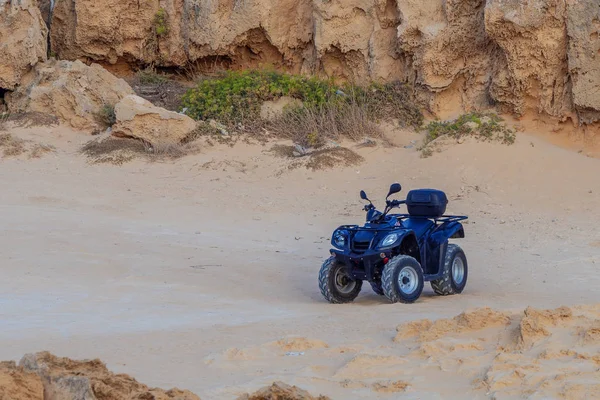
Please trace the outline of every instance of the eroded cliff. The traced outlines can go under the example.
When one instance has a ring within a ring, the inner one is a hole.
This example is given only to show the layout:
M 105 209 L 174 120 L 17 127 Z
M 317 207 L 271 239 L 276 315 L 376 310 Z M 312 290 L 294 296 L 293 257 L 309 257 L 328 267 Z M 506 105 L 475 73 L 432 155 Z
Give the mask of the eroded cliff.
M 204 69 L 218 68 L 257 68 L 270 66 L 296 73 L 317 73 L 350 80 L 399 80 L 409 83 L 428 110 L 440 116 L 493 106 L 519 116 L 531 113 L 546 115 L 560 121 L 589 124 L 600 120 L 600 68 L 596 58 L 600 53 L 600 4 L 595 0 L 433 0 L 425 2 L 418 0 L 150 0 L 66 0 L 56 1 L 38 0 L 45 20 L 49 23 L 51 50 L 58 58 L 99 63 L 109 68 L 117 66 L 135 69 L 144 66 Z M 21 58 L 31 61 L 39 55 L 43 40 L 34 49 L 28 44 Z M 33 26 L 33 35 L 45 35 L 45 30 L 35 28 L 37 16 L 24 23 Z M 5 0 L 0 2 L 4 13 L 14 13 L 15 5 Z M 14 76 L 9 83 L 3 82 L 0 87 L 11 90 L 16 85 Z M 8 27 L 5 15 L 0 32 Z

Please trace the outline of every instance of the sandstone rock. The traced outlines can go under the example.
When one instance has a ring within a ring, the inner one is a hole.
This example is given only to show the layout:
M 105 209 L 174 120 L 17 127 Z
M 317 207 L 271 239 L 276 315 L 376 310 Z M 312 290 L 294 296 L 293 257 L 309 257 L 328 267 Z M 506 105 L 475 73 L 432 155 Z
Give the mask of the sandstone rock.
M 52 14 L 51 47 L 61 59 L 87 59 L 115 63 L 119 57 L 129 61 L 137 61 L 149 63 L 156 59 L 156 38 L 153 31 L 154 17 L 159 8 L 159 0 L 153 0 L 141 2 L 130 0 L 64 0 L 57 2 Z
M 485 0 L 454 0 L 450 1 L 434 0 L 425 2 L 417 0 L 407 0 L 399 3 L 400 14 L 402 21 L 398 28 L 398 46 L 405 53 L 413 71 L 415 84 L 420 88 L 422 100 L 427 104 L 430 111 L 444 118 L 462 111 L 482 107 L 488 105 L 487 92 L 490 78 L 489 73 L 495 46 L 486 35 L 484 23 L 484 14 Z
M 113 64 L 123 61 L 134 63 L 152 63 L 165 66 L 187 66 L 190 62 L 199 67 L 211 68 L 217 66 L 243 68 L 273 66 L 296 72 L 315 72 L 320 69 L 334 75 L 363 80 L 369 77 L 389 79 L 402 77 L 403 62 L 396 53 L 396 26 L 399 20 L 399 13 L 395 2 L 388 0 L 337 2 L 314 2 L 310 0 L 251 0 L 240 2 L 221 1 L 203 2 L 196 0 L 136 1 L 98 0 L 65 0 L 57 3 L 52 16 L 51 44 L 53 49 L 62 59 L 87 59 Z
M 44 400 L 44 390 L 41 378 L 37 375 L 16 366 L 14 362 L 0 362 L 0 400 Z
M 0 89 L 14 90 L 26 73 L 40 61 L 45 61 L 47 56 L 47 29 L 37 5 L 31 0 L 12 1 L 8 0 L 0 0 Z
M 295 386 L 291 386 L 281 382 L 276 382 L 269 386 L 261 389 L 253 394 L 247 394 L 238 398 L 238 400 L 329 400 L 329 398 L 324 396 L 314 397 L 307 392 Z
M 568 59 L 569 73 L 573 83 L 572 89 L 574 106 L 579 116 L 580 122 L 591 123 L 600 120 L 600 64 L 597 59 L 600 55 L 600 8 L 597 2 L 591 1 L 567 2 L 567 32 L 569 40 L 568 53 Z
M 596 60 L 600 46 L 600 11 L 596 0 L 565 1 L 561 0 L 357 0 L 335 1 L 287 0 L 202 1 L 196 0 L 61 0 L 51 13 L 51 46 L 60 58 L 90 60 L 106 65 L 129 65 L 150 64 L 198 69 L 274 67 L 296 73 L 319 73 L 360 82 L 373 79 L 398 80 L 412 84 L 415 93 L 429 111 L 442 118 L 454 117 L 461 112 L 481 109 L 496 104 L 518 116 L 528 113 L 543 113 L 564 121 L 570 117 L 586 124 L 600 119 L 600 68 Z M 45 10 L 48 0 L 38 0 Z
M 322 70 L 328 75 L 341 77 L 359 82 L 371 78 L 381 78 L 390 80 L 402 77 L 404 72 L 403 61 L 396 53 L 396 28 L 400 19 L 398 7 L 394 1 L 377 0 L 368 2 L 357 0 L 342 2 L 313 2 L 315 19 L 314 42 L 316 59 L 313 61 L 315 70 Z
M 157 107 L 140 97 L 135 95 L 131 95 L 126 97 L 115 106 L 115 111 L 117 123 L 113 127 L 113 135 L 138 138 L 153 145 L 167 145 L 180 143 L 188 134 L 196 128 L 196 122 L 188 116 L 170 111 Z
M 124 374 L 112 374 L 100 360 L 91 360 L 77 361 L 66 358 L 59 358 L 47 352 L 41 352 L 34 354 L 28 354 L 23 357 L 19 364 L 22 370 L 32 372 L 38 375 L 43 383 L 44 397 L 39 397 L 48 400 L 95 400 L 99 399 L 114 400 L 146 399 L 165 400 L 201 400 L 197 396 L 188 391 L 173 389 L 167 391 L 149 387 Z
M 485 13 L 485 22 L 486 32 L 503 50 L 497 61 L 499 66 L 496 70 L 490 92 L 492 97 L 517 115 L 524 115 L 526 111 L 531 110 L 561 118 L 569 115 L 572 107 L 567 61 L 566 8 L 566 2 L 562 0 L 535 0 L 524 2 L 517 0 L 492 0 L 487 2 Z
M 131 87 L 123 80 L 116 77 L 97 64 L 88 66 L 79 61 L 72 62 L 51 60 L 45 63 L 36 65 L 35 75 L 7 97 L 9 112 L 39 112 L 54 115 L 62 122 L 67 124 L 76 129 L 86 130 L 99 129 L 101 125 L 97 116 L 104 106 L 113 106 L 126 96 L 133 93 Z
M 96 0 L 66 0 L 58 3 L 53 14 L 52 46 L 62 58 L 74 59 L 85 58 L 113 63 L 120 59 L 128 61 L 183 66 L 188 62 L 207 57 L 222 56 L 227 64 L 233 59 L 238 66 L 256 65 L 260 62 L 278 64 L 289 61 L 299 65 L 302 58 L 297 56 L 311 39 L 311 27 L 312 9 L 309 1 L 283 0 L 274 1 L 256 0 L 240 2 L 202 2 L 195 0 L 152 0 L 140 3 L 132 0 L 108 0 L 100 3 Z M 164 22 L 158 20 L 159 14 Z

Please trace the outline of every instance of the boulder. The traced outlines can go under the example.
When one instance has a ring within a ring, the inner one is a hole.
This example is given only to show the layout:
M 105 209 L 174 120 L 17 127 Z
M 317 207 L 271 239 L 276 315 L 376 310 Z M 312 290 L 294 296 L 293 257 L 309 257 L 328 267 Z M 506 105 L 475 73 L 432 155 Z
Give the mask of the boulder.
M 8 0 L 0 0 L 0 89 L 14 90 L 24 75 L 28 72 L 39 62 L 47 60 L 47 28 L 36 3 L 31 0 L 12 1 Z
M 96 63 L 88 66 L 80 61 L 71 62 L 51 60 L 36 66 L 34 75 L 14 92 L 7 95 L 8 110 L 13 113 L 24 112 L 39 112 L 56 116 L 61 122 L 79 130 L 92 130 L 105 129 L 103 122 L 99 120 L 99 114 L 105 110 L 110 111 L 114 105 L 127 96 L 134 93 L 131 87 L 123 80 L 116 77 Z
M 196 128 L 196 122 L 186 115 L 173 112 L 167 110 L 156 106 L 142 98 L 135 95 L 129 95 L 119 102 L 115 107 L 116 123 L 112 129 L 114 136 L 131 137 L 140 139 L 155 146 L 175 144 L 179 143 L 191 132 Z

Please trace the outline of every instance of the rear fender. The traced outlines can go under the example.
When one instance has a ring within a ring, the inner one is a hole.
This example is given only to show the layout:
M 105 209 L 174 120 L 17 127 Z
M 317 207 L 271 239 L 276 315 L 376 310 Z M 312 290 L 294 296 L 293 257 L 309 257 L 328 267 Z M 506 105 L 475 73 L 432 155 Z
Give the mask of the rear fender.
M 451 238 L 464 238 L 465 234 L 463 225 L 459 222 L 450 222 L 452 223 L 444 224 L 440 225 L 430 236 L 429 240 L 434 242 L 440 244 L 446 241 Z
M 459 222 L 451 222 L 451 223 L 440 225 L 430 236 L 427 241 L 427 249 L 428 253 L 427 264 L 427 273 L 434 275 L 441 273 L 447 252 L 448 240 L 452 238 L 464 238 L 465 236 L 463 225 Z

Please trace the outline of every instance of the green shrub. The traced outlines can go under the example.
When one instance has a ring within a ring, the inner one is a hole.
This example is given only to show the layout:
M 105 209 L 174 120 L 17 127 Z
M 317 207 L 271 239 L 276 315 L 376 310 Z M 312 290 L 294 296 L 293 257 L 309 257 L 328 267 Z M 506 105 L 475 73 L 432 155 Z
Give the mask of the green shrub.
M 484 141 L 497 141 L 509 145 L 514 143 L 516 138 L 514 131 L 507 127 L 502 123 L 503 119 L 496 114 L 492 113 L 481 113 L 476 112 L 462 115 L 457 119 L 453 121 L 431 121 L 425 128 L 427 133 L 425 138 L 424 145 L 425 145 L 442 136 L 446 136 L 458 139 L 467 136 L 471 136 Z
M 354 104 L 363 109 L 368 119 L 374 122 L 382 120 L 397 119 L 402 125 L 418 127 L 422 124 L 423 117 L 420 110 L 413 101 L 410 90 L 402 83 L 372 84 L 365 87 L 350 85 L 336 86 L 333 81 L 316 78 L 285 74 L 273 71 L 247 71 L 239 72 L 229 71 L 217 78 L 202 80 L 196 88 L 190 90 L 184 95 L 182 104 L 192 118 L 203 120 L 214 119 L 225 124 L 243 123 L 260 120 L 260 108 L 263 102 L 285 96 L 301 100 L 305 108 L 339 107 L 338 105 Z
M 161 37 L 167 34 L 169 30 L 167 20 L 167 14 L 164 8 L 160 8 L 155 15 L 154 22 L 154 26 L 155 32 L 157 36 Z
M 250 122 L 260 118 L 260 108 L 263 102 L 284 96 L 288 96 L 302 100 L 306 106 L 321 106 L 335 93 L 335 88 L 332 82 L 268 71 L 228 71 L 219 78 L 202 80 L 196 88 L 192 89 L 185 94 L 182 101 L 183 107 L 187 108 L 187 114 L 193 118 L 203 120 L 213 119 L 226 124 Z

